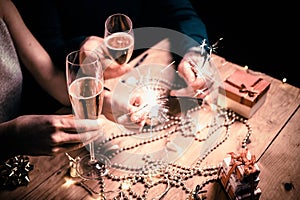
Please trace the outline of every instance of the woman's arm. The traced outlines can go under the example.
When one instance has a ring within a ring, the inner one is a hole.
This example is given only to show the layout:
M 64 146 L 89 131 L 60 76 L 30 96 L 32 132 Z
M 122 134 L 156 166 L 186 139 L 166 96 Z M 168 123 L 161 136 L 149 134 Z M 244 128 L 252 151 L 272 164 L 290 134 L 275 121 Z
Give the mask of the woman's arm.
M 70 105 L 68 96 L 67 89 L 64 72 L 55 67 L 49 55 L 31 33 L 24 23 L 18 11 L 13 3 L 9 0 L 0 0 L 2 16 L 7 25 L 15 44 L 18 53 L 21 59 L 26 67 L 41 86 L 41 87 L 60 102 L 65 105 Z

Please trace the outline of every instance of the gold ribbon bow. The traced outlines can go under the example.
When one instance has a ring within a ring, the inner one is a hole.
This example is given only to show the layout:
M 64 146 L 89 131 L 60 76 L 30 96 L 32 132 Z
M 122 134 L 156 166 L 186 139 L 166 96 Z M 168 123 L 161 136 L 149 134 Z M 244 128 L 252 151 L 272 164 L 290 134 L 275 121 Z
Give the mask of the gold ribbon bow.
M 225 187 L 228 184 L 231 174 L 236 170 L 237 166 L 244 165 L 244 173 L 247 175 L 254 174 L 252 173 L 256 172 L 256 169 L 254 165 L 256 161 L 256 159 L 255 155 L 251 155 L 251 157 L 249 160 L 247 157 L 248 149 L 243 149 L 243 151 L 239 154 L 237 154 L 233 152 L 227 153 L 231 155 L 231 159 L 232 165 L 231 169 L 229 171 L 225 181 Z

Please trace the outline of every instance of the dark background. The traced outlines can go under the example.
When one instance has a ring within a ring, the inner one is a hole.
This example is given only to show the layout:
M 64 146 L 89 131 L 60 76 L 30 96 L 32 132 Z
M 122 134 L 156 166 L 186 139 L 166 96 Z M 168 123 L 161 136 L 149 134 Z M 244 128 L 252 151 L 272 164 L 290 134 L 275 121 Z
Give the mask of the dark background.
M 281 1 L 277 3 L 273 2 L 266 5 L 262 5 L 263 1 L 259 2 L 253 1 L 241 1 L 237 2 L 227 1 L 220 2 L 214 1 L 209 1 L 191 0 L 199 15 L 206 25 L 211 44 L 215 43 L 219 38 L 223 38 L 215 54 L 222 56 L 228 61 L 243 66 L 247 65 L 251 70 L 259 71 L 281 80 L 286 77 L 288 83 L 300 88 L 300 83 L 297 71 L 299 71 L 299 55 L 296 54 L 298 48 L 297 44 L 299 39 L 295 32 L 298 28 L 299 22 L 296 21 L 297 7 L 287 2 Z

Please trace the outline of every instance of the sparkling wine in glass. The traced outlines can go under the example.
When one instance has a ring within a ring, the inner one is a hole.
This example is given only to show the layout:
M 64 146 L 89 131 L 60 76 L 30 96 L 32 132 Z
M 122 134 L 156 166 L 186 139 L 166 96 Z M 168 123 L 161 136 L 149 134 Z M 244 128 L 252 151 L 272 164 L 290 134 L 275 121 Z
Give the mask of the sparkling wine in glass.
M 132 26 L 132 22 L 130 18 L 126 15 L 121 13 L 115 13 L 117 14 L 110 15 L 107 19 L 105 23 L 104 43 L 107 51 L 111 59 L 118 63 L 119 65 L 125 64 L 129 61 L 132 55 L 134 47 L 134 36 Z
M 96 52 L 85 50 L 77 50 L 68 54 L 66 58 L 66 74 L 68 90 L 74 116 L 75 116 L 76 120 L 86 119 L 91 120 L 97 120 L 101 114 L 103 102 L 103 84 L 104 82 L 102 65 L 99 57 Z M 106 157 L 99 155 L 95 156 L 94 145 L 93 141 L 89 143 L 89 150 L 90 154 L 81 158 L 77 164 L 77 172 L 82 178 L 89 179 L 96 179 L 108 172 L 109 161 Z M 99 136 L 103 133 L 99 126 Z

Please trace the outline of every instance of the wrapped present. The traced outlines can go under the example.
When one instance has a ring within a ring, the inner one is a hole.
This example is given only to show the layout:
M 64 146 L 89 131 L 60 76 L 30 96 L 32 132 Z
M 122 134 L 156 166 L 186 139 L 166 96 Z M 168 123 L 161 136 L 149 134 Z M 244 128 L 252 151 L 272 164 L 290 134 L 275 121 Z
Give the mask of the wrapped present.
M 258 76 L 251 74 L 244 70 L 236 70 L 235 72 L 226 78 L 221 87 L 219 87 L 219 93 L 218 104 L 221 106 L 226 107 L 247 118 L 249 118 L 262 106 L 266 99 L 267 93 L 270 87 L 270 82 L 265 80 Z
M 250 176 L 250 175 L 253 176 L 253 179 L 256 179 L 258 176 L 260 172 L 260 170 L 257 163 L 252 164 L 254 165 L 245 165 L 247 166 L 243 165 L 237 166 L 236 171 L 237 176 L 240 181 L 245 182 L 249 181 L 251 177 Z M 253 172 L 249 173 L 249 171 L 250 170 Z M 249 167 L 251 168 L 253 169 L 249 169 Z
M 237 154 L 232 152 L 228 153 L 231 155 L 230 158 L 230 162 L 232 162 L 228 165 L 232 166 L 231 170 L 233 170 L 237 176 L 239 180 L 243 182 L 248 181 L 249 181 L 250 178 L 256 179 L 258 176 L 260 172 L 260 170 L 258 164 L 257 165 L 255 155 L 251 155 L 250 151 L 247 150 L 249 149 L 243 149 L 241 153 Z
M 241 195 L 236 196 L 235 199 L 236 200 L 257 200 L 259 199 L 262 192 L 260 188 L 258 186 L 254 191 L 253 193 L 249 193 Z
M 230 186 L 228 191 L 227 192 L 229 199 L 234 200 L 258 200 L 260 197 L 261 193 L 262 193 L 260 188 L 258 187 L 255 188 L 253 192 L 249 192 L 241 194 L 235 194 L 235 192 L 233 190 L 231 186 Z
M 253 175 L 253 178 L 256 179 L 260 172 L 259 166 L 258 165 L 255 161 L 255 156 L 250 153 L 247 149 L 243 149 L 243 150 L 240 154 L 236 154 L 232 152 L 228 153 L 231 155 L 228 157 L 224 158 L 222 163 L 222 167 L 226 174 L 232 174 L 232 173 L 236 174 L 236 175 L 240 181 L 247 181 L 249 178 L 249 174 Z
M 258 184 L 260 180 L 259 176 L 260 170 L 258 166 L 255 162 L 255 156 L 250 153 L 247 149 L 242 149 L 241 153 L 237 154 L 232 152 L 229 153 L 230 157 L 223 158 L 222 167 L 219 173 L 219 177 L 220 181 L 228 195 L 231 199 L 235 199 L 238 197 L 242 197 L 247 194 L 251 194 L 253 198 L 255 192 L 257 188 Z M 257 194 L 258 198 L 260 194 L 259 191 Z
M 226 175 L 228 175 L 231 168 L 231 162 L 232 164 L 231 159 L 231 157 L 230 156 L 225 158 L 224 157 L 222 164 L 222 169 L 224 170 Z
M 252 181 L 245 182 L 241 182 L 237 177 L 236 174 L 231 174 L 230 178 L 226 175 L 225 171 L 221 171 L 219 177 L 221 182 L 224 187 L 225 191 L 230 195 L 228 196 L 237 196 L 245 194 L 250 193 L 257 187 L 260 180 L 260 178 L 258 177 Z M 227 180 L 228 179 L 230 180 Z
M 226 191 L 229 198 L 229 199 L 234 200 L 258 200 L 260 197 L 261 193 L 262 193 L 260 188 L 256 186 L 253 190 L 246 189 L 242 191 L 237 192 L 237 190 L 235 190 L 234 186 L 233 186 L 230 184 L 228 184 L 225 191 Z

